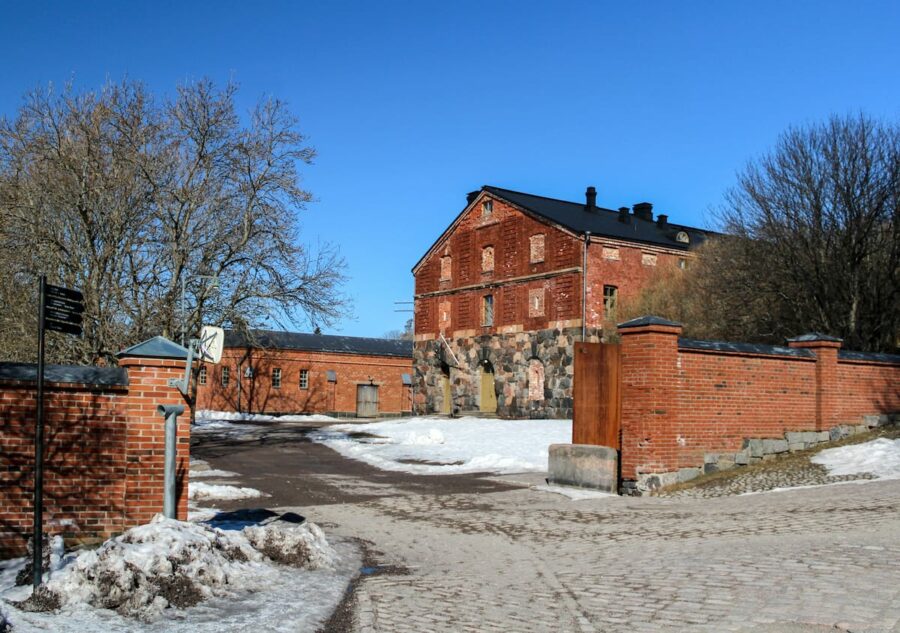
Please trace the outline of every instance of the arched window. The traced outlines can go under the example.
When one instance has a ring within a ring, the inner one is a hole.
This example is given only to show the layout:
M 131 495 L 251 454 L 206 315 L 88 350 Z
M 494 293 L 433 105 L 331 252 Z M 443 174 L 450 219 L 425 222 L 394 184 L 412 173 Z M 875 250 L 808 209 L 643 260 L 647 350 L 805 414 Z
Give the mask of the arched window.
M 530 359 L 528 367 L 528 401 L 544 401 L 545 372 L 543 363 L 538 359 Z

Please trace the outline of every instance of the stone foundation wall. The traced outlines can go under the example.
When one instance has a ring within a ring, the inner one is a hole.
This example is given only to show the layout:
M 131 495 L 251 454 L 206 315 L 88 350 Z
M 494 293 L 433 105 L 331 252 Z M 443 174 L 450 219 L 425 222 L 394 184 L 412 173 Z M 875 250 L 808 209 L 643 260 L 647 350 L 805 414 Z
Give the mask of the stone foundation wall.
M 444 396 L 442 378 L 448 371 L 451 384 L 451 413 L 458 414 L 479 412 L 481 402 L 481 374 L 486 369 L 493 369 L 494 387 L 497 398 L 497 415 L 506 418 L 571 418 L 573 410 L 572 393 L 574 344 L 581 341 L 581 328 L 563 328 L 527 332 L 448 338 L 449 351 L 441 339 L 417 342 L 414 351 L 414 363 L 418 412 L 429 414 L 442 412 Z M 587 341 L 599 341 L 600 329 L 588 329 Z M 536 382 L 543 373 L 543 390 Z
M 774 460 L 780 455 L 812 448 L 823 443 L 834 441 L 865 432 L 880 426 L 900 423 L 900 413 L 895 414 L 865 415 L 863 424 L 854 425 L 842 424 L 825 431 L 788 431 L 780 438 L 749 438 L 744 440 L 742 450 L 735 453 L 705 453 L 702 466 L 682 468 L 676 471 L 640 474 L 637 480 L 623 480 L 620 492 L 625 495 L 638 496 L 656 491 L 665 487 L 689 481 L 701 475 L 735 468 L 763 461 Z

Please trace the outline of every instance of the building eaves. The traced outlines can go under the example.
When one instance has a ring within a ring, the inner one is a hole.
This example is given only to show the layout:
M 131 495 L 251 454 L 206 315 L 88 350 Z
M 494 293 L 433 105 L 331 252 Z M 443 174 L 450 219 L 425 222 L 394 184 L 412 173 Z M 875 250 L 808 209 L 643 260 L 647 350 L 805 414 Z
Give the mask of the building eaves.
M 412 358 L 413 346 L 411 341 L 389 339 L 345 336 L 264 330 L 252 330 L 247 334 L 231 330 L 226 330 L 224 348 L 245 348 L 291 350 L 342 354 L 352 354 L 374 356 L 386 356 L 408 358 Z

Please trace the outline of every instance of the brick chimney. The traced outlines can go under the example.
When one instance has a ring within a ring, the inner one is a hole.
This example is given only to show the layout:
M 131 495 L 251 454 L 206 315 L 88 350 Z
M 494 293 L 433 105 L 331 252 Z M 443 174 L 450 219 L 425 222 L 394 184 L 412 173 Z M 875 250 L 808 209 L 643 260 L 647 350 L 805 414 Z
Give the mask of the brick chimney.
M 618 209 L 619 215 L 618 217 L 619 221 L 625 224 L 629 224 L 630 222 L 629 208 L 624 206 Z
M 588 186 L 586 190 L 586 198 L 585 211 L 595 211 L 597 207 L 596 204 L 596 190 L 594 186 Z
M 467 205 L 472 203 L 477 197 L 480 193 L 480 190 L 475 190 L 477 191 L 473 191 L 466 194 L 467 204 Z
M 660 214 L 657 219 L 657 223 L 659 227 L 666 227 L 667 225 L 668 219 L 668 215 L 664 214 Z
M 652 211 L 653 205 L 648 202 L 641 202 L 633 205 L 633 212 L 635 216 L 644 220 L 653 222 L 653 215 Z

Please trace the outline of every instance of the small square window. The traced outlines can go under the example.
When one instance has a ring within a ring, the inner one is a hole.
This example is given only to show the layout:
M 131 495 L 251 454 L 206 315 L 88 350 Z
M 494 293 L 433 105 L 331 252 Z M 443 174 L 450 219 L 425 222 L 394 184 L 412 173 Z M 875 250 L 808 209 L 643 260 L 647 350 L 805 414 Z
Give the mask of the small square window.
M 198 385 L 206 385 L 207 383 L 208 372 L 206 366 L 200 368 L 198 379 Z
M 602 249 L 602 258 L 605 260 L 620 260 L 620 253 L 618 248 L 604 246 Z
M 301 369 L 299 376 L 299 389 L 308 389 L 309 379 L 309 372 L 305 369 Z
M 642 253 L 642 264 L 646 266 L 657 266 L 657 255 L 652 253 Z
M 485 295 L 483 298 L 482 321 L 483 326 L 487 327 L 489 326 L 493 326 L 494 318 L 494 312 L 493 295 Z
M 222 367 L 221 372 L 221 384 L 223 387 L 228 386 L 230 377 L 230 371 L 229 367 Z
M 687 263 L 686 259 L 682 258 L 678 258 L 678 268 L 684 271 L 687 267 Z
M 545 305 L 545 292 L 543 288 L 529 289 L 529 317 L 537 317 L 544 316 L 545 312 L 544 303 Z
M 277 389 L 281 388 L 282 378 L 282 372 L 280 368 L 273 368 L 272 373 L 272 386 Z
M 482 202 L 482 216 L 486 218 L 492 216 L 493 206 L 493 200 L 486 200 Z

